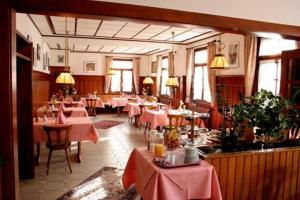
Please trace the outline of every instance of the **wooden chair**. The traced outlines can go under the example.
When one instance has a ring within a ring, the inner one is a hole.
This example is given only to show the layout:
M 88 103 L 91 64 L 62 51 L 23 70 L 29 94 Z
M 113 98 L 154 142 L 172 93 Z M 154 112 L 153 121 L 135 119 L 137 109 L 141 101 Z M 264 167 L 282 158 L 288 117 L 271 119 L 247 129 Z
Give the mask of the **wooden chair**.
M 86 98 L 87 108 L 87 109 L 89 116 L 96 116 L 96 105 L 97 99 L 95 98 Z
M 300 128 L 300 124 L 296 123 L 290 128 L 288 138 L 292 140 L 297 139 L 299 135 Z
M 78 103 L 70 102 L 64 102 L 65 107 L 78 107 Z
M 163 129 L 168 130 L 174 129 L 178 129 L 181 125 L 182 124 L 183 116 L 181 115 L 169 114 L 167 115 L 169 119 L 169 125 L 167 125 L 163 126 Z M 173 120 L 175 120 L 175 124 L 173 124 Z
M 52 153 L 55 150 L 64 150 L 69 167 L 70 171 L 71 174 L 72 172 L 72 171 L 68 154 L 68 151 L 67 151 L 70 147 L 71 146 L 70 135 L 70 130 L 72 126 L 73 125 L 67 124 L 69 125 L 51 126 L 44 126 L 43 128 L 47 135 L 47 139 L 46 146 L 49 150 L 47 165 L 47 175 L 49 174 L 49 170 Z

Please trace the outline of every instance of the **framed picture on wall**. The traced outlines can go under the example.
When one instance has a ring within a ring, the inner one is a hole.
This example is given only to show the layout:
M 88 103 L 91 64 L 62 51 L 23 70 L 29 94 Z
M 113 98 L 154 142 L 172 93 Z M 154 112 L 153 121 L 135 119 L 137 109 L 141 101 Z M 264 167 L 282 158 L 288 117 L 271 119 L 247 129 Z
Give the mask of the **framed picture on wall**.
M 84 61 L 84 66 L 82 67 L 84 67 L 83 71 L 86 72 L 96 72 L 96 66 L 97 62 L 95 61 Z
M 153 61 L 151 64 L 151 73 L 157 73 L 157 61 Z
M 228 54 L 228 63 L 230 68 L 237 68 L 239 65 L 238 61 L 239 53 L 239 44 L 238 42 L 234 42 L 229 45 Z
M 64 63 L 64 58 L 65 60 L 64 56 L 65 55 L 57 55 L 57 63 Z

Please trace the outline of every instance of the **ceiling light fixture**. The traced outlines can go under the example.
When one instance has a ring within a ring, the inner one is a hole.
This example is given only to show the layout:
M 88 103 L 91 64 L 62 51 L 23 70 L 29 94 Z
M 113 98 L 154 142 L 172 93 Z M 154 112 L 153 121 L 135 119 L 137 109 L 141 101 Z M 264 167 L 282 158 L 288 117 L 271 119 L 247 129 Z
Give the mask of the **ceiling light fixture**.
M 70 72 L 61 72 L 57 78 L 56 81 L 56 83 L 60 84 L 64 84 L 69 85 L 67 84 L 74 85 L 75 83 L 75 81 L 73 77 Z M 68 40 L 67 35 L 68 37 L 67 22 L 67 17 L 65 20 L 65 28 L 66 32 L 65 37 L 65 67 L 68 67 L 69 63 L 68 62 L 69 57 L 68 56 L 68 51 L 69 49 L 68 44 Z
M 172 75 L 167 79 L 166 86 L 171 87 L 177 87 L 179 86 L 178 79 L 174 74 L 175 68 L 175 59 L 173 58 L 175 58 L 174 54 L 175 56 L 174 45 L 175 34 L 176 33 L 172 32 L 173 43 L 172 44 L 172 58 L 170 59 L 173 59 L 168 61 L 172 64 L 169 64 L 173 67 L 171 67 L 172 71 Z
M 225 58 L 224 54 L 221 53 L 221 52 L 225 47 L 225 46 L 221 41 L 221 37 L 220 35 L 220 40 L 216 40 L 212 42 L 219 43 L 217 55 L 216 53 L 210 65 L 210 68 L 213 69 L 223 69 L 228 68 L 228 63 L 226 59 Z
M 147 75 L 143 81 L 143 84 L 148 85 L 150 85 L 154 83 L 152 78 L 151 77 L 150 71 L 151 73 L 149 66 L 150 66 L 149 63 L 149 55 L 145 55 L 147 56 L 147 62 L 148 76 Z M 148 53 L 148 48 L 147 51 Z

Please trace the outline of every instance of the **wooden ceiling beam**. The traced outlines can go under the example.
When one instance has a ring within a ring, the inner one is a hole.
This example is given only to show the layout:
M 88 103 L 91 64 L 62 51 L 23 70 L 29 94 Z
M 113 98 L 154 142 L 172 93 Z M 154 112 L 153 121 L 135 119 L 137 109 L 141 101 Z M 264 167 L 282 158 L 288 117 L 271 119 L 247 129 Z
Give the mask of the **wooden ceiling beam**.
M 100 22 L 93 36 L 96 36 L 99 30 L 100 29 L 103 22 L 103 20 L 100 20 Z
M 152 24 L 148 25 L 143 28 L 131 37 L 130 39 L 132 39 L 141 33 L 146 29 L 151 26 L 151 25 Z
M 174 35 L 174 38 L 188 32 L 194 29 L 189 29 L 187 30 L 182 32 L 178 34 Z M 173 38 L 173 36 L 172 36 L 168 38 L 165 40 L 167 41 Z
M 207 14 L 169 9 L 127 4 L 115 3 L 111 2 L 76 0 L 69 1 L 53 0 L 14 0 L 12 2 L 12 6 L 18 12 L 52 15 L 96 19 L 125 20 L 135 22 L 140 22 L 150 24 L 165 25 L 177 27 L 202 27 L 211 28 L 216 31 L 221 32 L 237 33 L 241 34 L 260 32 L 272 32 L 281 34 L 283 37 L 293 39 L 300 38 L 300 26 L 289 25 L 252 20 L 229 17 Z
M 52 21 L 50 16 L 48 15 L 47 14 L 46 19 L 48 24 L 51 30 L 52 34 L 56 34 L 56 32 Z
M 153 36 L 152 36 L 149 38 L 147 39 L 150 40 L 163 33 L 171 29 L 172 28 L 174 27 L 167 27 L 169 28 L 165 29 L 162 31 L 158 33 Z
M 85 50 L 86 53 L 88 49 L 90 46 L 91 45 L 89 45 L 88 44 Z
M 42 33 L 35 22 L 32 18 L 30 14 L 27 14 L 28 17 L 33 24 L 40 34 L 42 37 Z
M 124 28 L 128 23 L 127 21 L 112 37 L 115 38 L 117 34 L 119 34 Z
M 104 45 L 102 45 L 98 50 L 97 52 L 100 52 L 104 47 Z
M 75 24 L 74 35 L 77 35 L 77 28 L 78 22 L 78 18 L 75 18 L 75 22 L 74 26 Z

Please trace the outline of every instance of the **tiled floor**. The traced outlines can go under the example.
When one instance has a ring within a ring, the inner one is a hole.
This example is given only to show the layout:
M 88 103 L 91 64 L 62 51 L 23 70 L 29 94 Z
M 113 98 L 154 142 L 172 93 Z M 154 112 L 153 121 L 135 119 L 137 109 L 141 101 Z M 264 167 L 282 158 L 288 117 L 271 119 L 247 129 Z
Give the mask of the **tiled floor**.
M 109 166 L 121 168 L 123 169 L 133 148 L 141 146 L 146 146 L 146 139 L 143 133 L 143 129 L 139 130 L 128 123 L 128 119 L 126 115 L 118 117 L 115 115 L 109 114 L 104 115 L 99 115 L 91 120 L 99 121 L 100 119 L 124 121 L 124 123 L 106 130 L 102 129 L 98 129 L 100 137 L 100 139 L 97 144 L 90 142 L 84 142 L 82 145 L 82 157 L 83 159 L 81 163 L 77 163 L 76 160 L 77 144 L 72 145 L 74 149 L 70 152 L 71 162 L 73 173 L 71 174 L 67 165 L 63 151 L 54 151 L 51 162 L 49 176 L 46 175 L 46 165 L 48 153 L 44 145 L 41 145 L 41 161 L 39 166 L 35 168 L 36 178 L 32 180 L 21 181 L 20 186 L 21 200 L 50 200 L 55 199 L 65 192 L 72 188 L 94 173 L 101 169 L 104 166 Z

